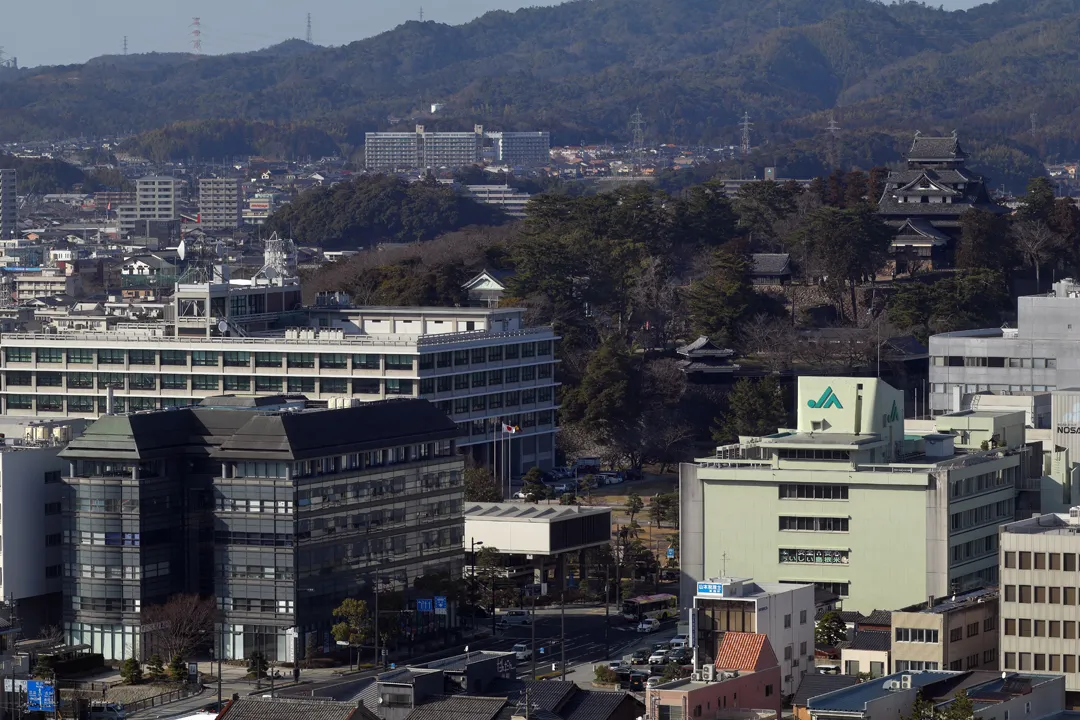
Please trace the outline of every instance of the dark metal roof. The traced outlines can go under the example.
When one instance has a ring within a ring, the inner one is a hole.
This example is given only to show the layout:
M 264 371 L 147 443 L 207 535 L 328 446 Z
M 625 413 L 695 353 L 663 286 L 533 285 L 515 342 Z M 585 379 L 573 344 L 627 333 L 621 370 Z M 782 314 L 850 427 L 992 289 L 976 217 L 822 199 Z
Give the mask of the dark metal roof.
M 459 695 L 437 699 L 417 707 L 407 716 L 408 720 L 494 720 L 506 704 L 506 700 L 502 698 L 480 697 Z
M 813 674 L 804 676 L 792 700 L 792 706 L 805 706 L 810 698 L 840 689 L 854 685 L 858 682 L 858 677 L 847 675 Z
M 889 652 L 891 645 L 891 631 L 879 631 L 863 630 L 855 633 L 854 639 L 842 644 L 841 648 L 851 650 L 866 651 Z
M 871 625 L 876 626 L 891 627 L 891 611 L 885 610 L 879 610 L 875 609 L 868 615 L 862 616 L 858 622 L 861 625 Z
M 357 704 L 349 703 L 297 699 L 244 697 L 230 702 L 220 717 L 229 720 L 350 720 L 358 710 Z

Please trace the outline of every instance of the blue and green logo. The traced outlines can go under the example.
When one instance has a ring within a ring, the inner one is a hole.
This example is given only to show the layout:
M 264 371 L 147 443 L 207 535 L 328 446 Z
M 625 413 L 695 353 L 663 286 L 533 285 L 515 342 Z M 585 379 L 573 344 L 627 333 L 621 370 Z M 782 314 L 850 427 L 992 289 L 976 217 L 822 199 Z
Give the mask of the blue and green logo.
M 884 416 L 884 422 L 886 423 L 895 422 L 899 421 L 900 418 L 897 405 L 895 399 L 890 413 Z
M 832 388 L 829 385 L 818 400 L 809 400 L 807 403 L 808 407 L 816 409 L 827 409 L 831 407 L 835 407 L 839 409 L 843 409 L 842 405 Z

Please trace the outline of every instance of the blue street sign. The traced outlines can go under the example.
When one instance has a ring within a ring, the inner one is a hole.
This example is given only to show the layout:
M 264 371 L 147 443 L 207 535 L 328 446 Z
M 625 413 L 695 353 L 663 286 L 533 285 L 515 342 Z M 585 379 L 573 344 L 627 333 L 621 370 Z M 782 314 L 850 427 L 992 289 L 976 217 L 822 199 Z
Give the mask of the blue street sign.
M 433 613 L 433 599 L 417 599 L 417 612 Z
M 31 680 L 27 682 L 28 711 L 55 712 L 56 708 L 55 697 L 55 691 L 52 685 L 46 682 L 38 680 Z
M 436 596 L 434 599 L 434 612 L 438 615 L 447 615 L 447 600 L 446 596 Z
M 672 559 L 675 557 L 675 553 L 674 548 L 668 548 L 667 551 L 667 558 Z

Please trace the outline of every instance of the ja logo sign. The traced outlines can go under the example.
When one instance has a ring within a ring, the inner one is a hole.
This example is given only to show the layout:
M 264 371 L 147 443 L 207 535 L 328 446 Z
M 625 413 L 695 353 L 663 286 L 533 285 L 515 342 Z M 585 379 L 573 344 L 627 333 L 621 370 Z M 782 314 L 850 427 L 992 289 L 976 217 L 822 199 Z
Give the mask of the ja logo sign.
M 818 400 L 809 400 L 807 403 L 808 407 L 815 409 L 827 409 L 831 407 L 835 407 L 839 409 L 843 409 L 842 405 L 832 388 L 829 385 Z

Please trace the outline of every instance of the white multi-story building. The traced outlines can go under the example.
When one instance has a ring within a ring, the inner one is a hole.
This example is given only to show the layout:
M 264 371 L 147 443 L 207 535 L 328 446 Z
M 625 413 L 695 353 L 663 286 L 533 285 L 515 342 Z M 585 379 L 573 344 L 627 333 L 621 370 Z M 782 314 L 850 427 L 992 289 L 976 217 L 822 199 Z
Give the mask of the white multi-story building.
M 485 159 L 485 145 L 488 144 L 488 157 L 493 161 L 515 167 L 546 165 L 550 159 L 550 132 L 485 132 L 483 126 L 477 125 L 472 132 L 428 132 L 423 125 L 417 125 L 414 132 L 374 132 L 365 134 L 365 167 L 370 170 L 387 170 L 429 168 L 458 168 L 481 162 Z
M 510 437 L 512 473 L 519 473 L 535 465 L 545 468 L 553 466 L 556 423 L 555 335 L 551 327 L 525 327 L 523 310 L 498 308 L 357 308 L 334 305 L 300 308 L 300 284 L 290 281 L 237 280 L 195 285 L 177 285 L 169 322 L 120 324 L 105 332 L 8 333 L 0 336 L 3 372 L 2 411 L 5 415 L 94 418 L 108 411 L 131 412 L 190 405 L 206 397 L 223 394 L 254 395 L 301 394 L 315 403 L 339 406 L 394 397 L 425 397 L 457 422 L 462 434 L 458 444 L 481 461 L 487 461 L 496 428 L 503 423 L 520 428 Z
M 9 239 L 17 236 L 17 177 L 15 169 L 0 169 L 0 239 Z
M 233 178 L 207 177 L 199 179 L 199 221 L 201 226 L 212 229 L 236 229 L 242 223 L 242 199 L 240 179 Z
M 139 232 L 149 233 L 150 222 L 171 222 L 179 219 L 179 198 L 181 181 L 175 178 L 163 176 L 149 176 L 137 180 L 135 206 L 122 206 L 117 210 L 121 231 L 126 233 Z
M 550 132 L 486 132 L 486 138 L 492 140 L 495 158 L 499 163 L 515 167 L 532 167 L 550 164 Z

